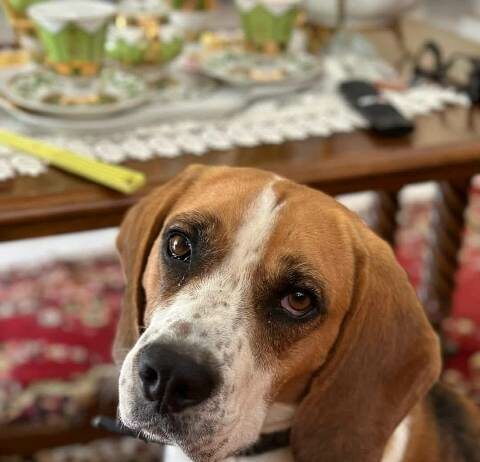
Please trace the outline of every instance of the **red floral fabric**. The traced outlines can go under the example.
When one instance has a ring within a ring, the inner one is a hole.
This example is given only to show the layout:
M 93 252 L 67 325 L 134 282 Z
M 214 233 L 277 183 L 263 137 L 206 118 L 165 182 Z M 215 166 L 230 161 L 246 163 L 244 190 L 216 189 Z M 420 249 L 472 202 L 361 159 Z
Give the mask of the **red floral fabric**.
M 22 271 L 14 271 L 0 275 L 0 409 L 6 409 L 0 415 L 0 423 L 42 419 L 53 416 L 74 415 L 77 411 L 76 401 L 83 401 L 86 388 L 92 389 L 97 381 L 114 372 L 111 363 L 110 349 L 121 300 L 123 285 L 122 275 L 117 260 L 113 258 L 73 263 L 57 262 L 39 268 Z M 74 383 L 76 388 L 69 391 Z

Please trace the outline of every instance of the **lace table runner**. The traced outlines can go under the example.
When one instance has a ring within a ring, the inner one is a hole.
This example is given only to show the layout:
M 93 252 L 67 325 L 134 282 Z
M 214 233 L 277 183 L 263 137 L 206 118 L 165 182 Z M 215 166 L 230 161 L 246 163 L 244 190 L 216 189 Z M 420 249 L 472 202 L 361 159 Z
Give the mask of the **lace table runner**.
M 39 137 L 55 145 L 110 163 L 120 163 L 129 159 L 144 161 L 158 157 L 172 158 L 184 155 L 201 156 L 212 150 L 227 150 L 237 147 L 251 147 L 270 144 L 278 144 L 294 140 L 302 140 L 312 137 L 327 137 L 336 133 L 349 132 L 369 126 L 367 121 L 351 109 L 336 91 L 338 83 L 348 77 L 375 77 L 375 66 L 372 62 L 367 70 L 364 64 L 361 75 L 345 75 L 345 63 L 333 58 L 326 58 L 324 75 L 320 85 L 301 92 L 255 102 L 246 108 L 221 119 L 195 120 L 182 120 L 172 123 L 159 123 L 103 136 L 84 135 L 80 136 L 56 135 L 47 134 Z M 440 111 L 451 105 L 470 105 L 467 97 L 453 89 L 430 84 L 423 84 L 404 91 L 384 91 L 384 97 L 410 119 L 436 111 Z M 19 175 L 36 176 L 47 171 L 48 166 L 35 158 L 0 145 L 0 182 Z M 348 70 L 362 67 L 349 60 Z

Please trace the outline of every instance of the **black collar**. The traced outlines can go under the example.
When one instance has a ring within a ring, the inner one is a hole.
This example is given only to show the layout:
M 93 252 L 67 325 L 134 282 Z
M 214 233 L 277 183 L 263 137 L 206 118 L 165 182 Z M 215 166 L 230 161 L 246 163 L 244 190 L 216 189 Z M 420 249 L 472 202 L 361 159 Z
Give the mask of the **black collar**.
M 278 449 L 288 447 L 290 444 L 290 429 L 279 431 L 265 434 L 261 434 L 258 440 L 253 444 L 247 448 L 236 453 L 237 456 L 247 457 L 260 455 Z

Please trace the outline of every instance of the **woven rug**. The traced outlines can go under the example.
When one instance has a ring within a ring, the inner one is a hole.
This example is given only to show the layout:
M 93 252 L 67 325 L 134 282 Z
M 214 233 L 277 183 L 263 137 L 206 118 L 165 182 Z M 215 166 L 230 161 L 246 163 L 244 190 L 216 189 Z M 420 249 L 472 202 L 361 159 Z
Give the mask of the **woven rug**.
M 115 370 L 111 364 L 110 348 L 114 333 L 115 321 L 119 312 L 123 287 L 121 271 L 116 257 L 112 256 L 73 262 L 57 262 L 33 268 L 0 273 L 0 424 L 39 422 L 49 422 L 74 418 L 89 401 L 89 397 L 106 381 L 115 380 Z M 453 316 L 445 322 L 445 329 L 458 348 L 458 353 L 447 361 L 444 379 L 480 402 L 480 290 L 480 191 L 473 191 L 464 246 L 461 253 L 461 268 L 457 276 L 458 283 L 455 295 Z M 422 276 L 422 256 L 425 250 L 432 203 L 416 201 L 407 205 L 401 212 L 397 252 L 398 259 L 406 269 L 413 283 L 418 286 Z M 88 445 L 42 451 L 34 459 L 40 461 L 88 461 L 115 460 L 119 462 L 153 460 L 158 454 L 158 449 L 130 439 L 101 441 Z

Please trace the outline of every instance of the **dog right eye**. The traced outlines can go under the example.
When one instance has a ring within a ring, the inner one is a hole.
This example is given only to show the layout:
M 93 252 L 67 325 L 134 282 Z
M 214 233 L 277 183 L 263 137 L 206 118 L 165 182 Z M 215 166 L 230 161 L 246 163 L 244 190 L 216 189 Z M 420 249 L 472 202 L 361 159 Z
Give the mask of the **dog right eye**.
M 191 242 L 186 235 L 179 232 L 174 232 L 168 237 L 167 244 L 167 252 L 170 257 L 180 261 L 189 262 L 192 252 L 192 246 Z

